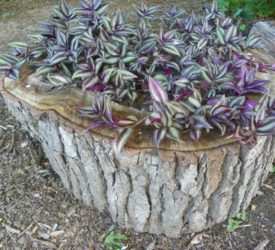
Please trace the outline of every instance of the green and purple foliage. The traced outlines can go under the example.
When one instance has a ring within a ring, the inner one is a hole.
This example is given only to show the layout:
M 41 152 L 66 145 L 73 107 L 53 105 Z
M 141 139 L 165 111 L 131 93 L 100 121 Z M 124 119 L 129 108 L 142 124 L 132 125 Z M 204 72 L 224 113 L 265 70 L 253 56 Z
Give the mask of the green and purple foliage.
M 16 80 L 19 76 L 19 70 L 24 64 L 36 68 L 36 76 L 58 88 L 74 85 L 93 93 L 93 106 L 79 108 L 79 112 L 92 120 L 90 127 L 107 126 L 117 129 L 120 135 L 113 145 L 118 153 L 131 134 L 133 128 L 139 125 L 152 127 L 154 131 L 152 137 L 158 148 L 164 138 L 180 141 L 183 134 L 187 133 L 192 140 L 197 141 L 203 134 L 218 129 L 222 135 L 234 136 L 244 143 L 253 143 L 256 135 L 275 135 L 275 98 L 270 96 L 268 89 L 268 81 L 259 79 L 255 75 L 256 71 L 264 72 L 268 70 L 274 70 L 275 66 L 268 66 L 243 53 L 245 49 L 254 47 L 260 39 L 256 37 L 244 38 L 230 17 L 225 16 L 218 10 L 215 0 L 211 8 L 206 8 L 205 16 L 186 15 L 177 6 L 162 11 L 158 6 L 148 7 L 144 5 L 136 8 L 136 22 L 128 22 L 120 11 L 111 16 L 106 13 L 108 4 L 100 0 L 83 0 L 79 8 L 70 8 L 65 1 L 53 9 L 50 20 L 40 25 L 38 35 L 33 35 L 31 44 L 11 43 L 11 54 L 0 55 L 0 74 Z M 113 117 L 110 100 L 142 109 L 145 116 L 140 120 L 133 116 L 128 116 L 118 119 Z M 161 24 L 156 28 L 157 23 Z

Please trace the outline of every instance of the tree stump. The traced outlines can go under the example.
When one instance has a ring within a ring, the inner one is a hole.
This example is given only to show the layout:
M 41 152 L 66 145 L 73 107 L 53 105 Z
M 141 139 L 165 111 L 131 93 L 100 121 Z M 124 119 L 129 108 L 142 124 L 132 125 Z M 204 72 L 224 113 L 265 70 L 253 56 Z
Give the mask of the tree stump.
M 164 234 L 171 237 L 180 237 L 186 233 L 199 232 L 217 223 L 223 222 L 229 217 L 235 216 L 238 212 L 247 208 L 266 178 L 275 156 L 275 137 L 258 137 L 256 145 L 252 148 L 245 145 L 241 145 L 233 139 L 228 139 L 212 134 L 204 137 L 198 144 L 185 139 L 185 143 L 166 141 L 161 145 L 159 153 L 155 150 L 147 131 L 140 128 L 133 136 L 119 157 L 115 158 L 110 141 L 117 136 L 113 130 L 106 128 L 97 128 L 88 133 L 85 128 L 90 121 L 79 116 L 73 108 L 86 105 L 90 102 L 90 97 L 74 87 L 50 92 L 46 95 L 40 92 L 34 87 L 26 88 L 26 83 L 30 73 L 26 71 L 20 81 L 7 81 L 1 80 L 0 89 L 10 111 L 30 134 L 41 142 L 45 153 L 49 160 L 54 170 L 60 177 L 65 187 L 86 204 L 95 207 L 100 211 L 109 211 L 113 221 L 118 223 L 120 227 L 156 234 Z M 113 104 L 114 112 L 126 112 L 141 115 L 139 111 Z M 260 76 L 272 79 L 271 73 Z M 273 79 L 272 88 L 275 78 L 273 73 Z
M 260 21 L 254 24 L 251 29 L 249 35 L 250 36 L 256 36 L 260 37 L 260 42 L 258 46 L 267 54 L 273 57 L 274 60 L 275 58 L 275 46 L 274 42 L 275 38 L 275 22 L 274 20 L 270 20 L 268 21 Z

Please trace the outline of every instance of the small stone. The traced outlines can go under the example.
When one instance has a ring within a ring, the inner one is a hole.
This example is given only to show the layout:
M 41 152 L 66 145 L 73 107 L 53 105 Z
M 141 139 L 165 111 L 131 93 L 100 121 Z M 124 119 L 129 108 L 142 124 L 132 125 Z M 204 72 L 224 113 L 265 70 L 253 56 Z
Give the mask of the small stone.
M 256 205 L 254 204 L 252 204 L 251 209 L 253 211 L 257 210 L 256 209 Z
M 51 230 L 54 231 L 56 231 L 57 227 L 58 229 L 58 224 L 54 224 Z

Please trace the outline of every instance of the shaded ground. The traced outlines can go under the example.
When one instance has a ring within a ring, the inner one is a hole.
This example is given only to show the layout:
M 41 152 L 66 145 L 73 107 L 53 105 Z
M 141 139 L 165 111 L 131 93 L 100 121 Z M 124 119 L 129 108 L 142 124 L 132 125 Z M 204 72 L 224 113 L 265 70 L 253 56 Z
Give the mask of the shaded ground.
M 60 1 L 56 0 L 0 0 L 0 51 L 7 50 L 7 43 L 17 40 L 24 41 L 28 40 L 28 35 L 35 33 L 35 28 L 38 23 L 47 19 L 49 15 L 49 11 L 51 6 L 56 4 Z M 108 8 L 112 11 L 116 11 L 117 7 L 123 9 L 125 13 L 130 16 L 133 9 L 133 5 L 136 5 L 141 2 L 168 5 L 169 1 L 169 6 L 175 3 L 184 8 L 187 13 L 193 12 L 200 12 L 204 5 L 204 0 L 185 1 L 179 0 L 174 0 L 170 1 L 160 0 L 141 1 L 131 0 L 109 0 L 111 6 Z M 67 0 L 72 6 L 80 2 L 77 0 Z
M 103 249 L 103 240 L 110 231 L 121 232 L 112 222 L 108 215 L 99 213 L 89 207 L 85 206 L 67 193 L 58 177 L 53 173 L 47 159 L 44 159 L 38 143 L 31 139 L 29 135 L 20 130 L 20 126 L 8 112 L 1 96 L 0 99 L 0 249 Z M 248 217 L 241 228 L 235 234 L 228 234 L 225 228 L 226 224 L 219 225 L 198 235 L 188 235 L 181 239 L 176 240 L 161 236 L 154 236 L 147 234 L 139 234 L 129 231 L 121 231 L 129 237 L 128 249 L 233 249 L 253 249 L 262 241 L 271 240 L 265 249 L 275 249 L 275 179 L 274 175 L 268 179 L 267 184 L 253 201 L 251 208 L 247 210 Z M 0 0 L 0 16 L 7 11 L 11 11 L 15 14 L 5 18 L 0 18 L 0 52 L 6 50 L 8 42 L 15 40 L 24 40 L 34 29 L 34 24 L 46 18 L 49 12 L 49 6 L 58 1 L 52 0 L 45 1 L 41 0 L 33 1 L 29 0 L 6 2 L 8 1 Z M 187 10 L 198 9 L 202 6 L 202 1 L 195 0 L 193 1 L 178 1 L 188 6 Z M 134 1 L 122 0 L 118 1 L 110 1 L 116 6 L 125 6 L 129 8 Z M 151 2 L 162 2 L 155 0 Z

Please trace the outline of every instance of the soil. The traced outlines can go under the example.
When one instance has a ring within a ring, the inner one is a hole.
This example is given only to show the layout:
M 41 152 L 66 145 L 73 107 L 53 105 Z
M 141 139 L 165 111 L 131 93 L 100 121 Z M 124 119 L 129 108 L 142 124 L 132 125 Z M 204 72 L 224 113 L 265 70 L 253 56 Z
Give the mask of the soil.
M 229 234 L 226 230 L 226 223 L 218 225 L 211 229 L 196 235 L 187 235 L 181 239 L 172 239 L 162 236 L 155 236 L 148 234 L 140 234 L 130 231 L 121 230 L 115 225 L 107 214 L 100 214 L 92 208 L 84 205 L 65 190 L 59 178 L 54 174 L 48 161 L 44 157 L 40 144 L 23 131 L 20 126 L 9 113 L 1 96 L 0 97 L 0 249 L 103 249 L 104 238 L 113 231 L 127 235 L 128 239 L 127 244 L 129 249 L 232 249 L 255 249 L 258 245 L 258 249 L 275 249 L 275 174 L 271 175 L 257 197 L 253 199 L 252 205 L 247 211 L 247 218 L 235 233 Z M 24 41 L 30 33 L 34 31 L 35 24 L 47 18 L 50 6 L 58 2 L 54 0 L 32 0 L 14 1 L 0 0 L 0 53 L 7 50 L 7 43 L 16 40 Z M 201 0 L 179 1 L 189 11 L 193 9 L 200 10 L 203 4 Z M 137 4 L 138 1 L 119 0 L 111 1 L 114 6 L 129 7 L 133 3 Z M 15 13 L 9 16 L 3 17 L 6 12 Z M 163 1 L 155 0 L 153 2 L 161 3 Z M 69 1 L 74 3 L 78 1 Z

